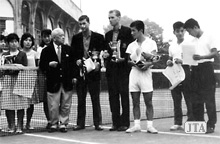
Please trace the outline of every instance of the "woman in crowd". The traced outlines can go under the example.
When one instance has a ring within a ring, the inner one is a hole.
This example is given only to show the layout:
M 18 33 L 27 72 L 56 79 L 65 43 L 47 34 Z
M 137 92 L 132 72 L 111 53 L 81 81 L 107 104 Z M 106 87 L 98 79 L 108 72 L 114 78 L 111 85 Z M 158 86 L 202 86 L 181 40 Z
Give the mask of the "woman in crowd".
M 41 31 L 41 36 L 42 40 L 39 47 L 38 46 L 37 51 L 39 55 L 38 59 L 39 58 L 40 60 L 40 56 L 42 49 L 43 49 L 48 46 L 51 42 L 51 32 L 53 32 L 49 29 L 45 29 Z
M 6 37 L 4 35 L 0 35 L 0 65 L 3 65 L 4 63 L 4 58 L 2 56 L 4 48 L 5 50 L 6 42 Z M 0 132 L 2 130 L 1 123 L 1 103 L 2 99 L 1 101 L 2 91 L 2 72 L 0 72 Z
M 22 133 L 23 124 L 24 110 L 25 109 L 29 107 L 28 103 L 27 98 L 13 94 L 13 89 L 16 82 L 18 76 L 18 72 L 16 71 L 7 71 L 5 72 L 4 81 L 9 85 L 9 89 L 8 90 L 4 90 L 2 93 L 4 96 L 2 100 L 2 109 L 3 109 L 7 110 L 5 111 L 7 119 L 8 125 L 8 132 L 13 132 Z M 7 40 L 9 51 L 2 54 L 8 59 L 7 62 L 10 61 L 10 63 L 19 64 L 24 65 L 22 66 L 27 66 L 27 57 L 25 53 L 21 51 L 19 51 L 19 39 L 18 35 L 14 33 L 10 33 L 7 37 Z M 15 123 L 15 111 L 17 111 L 17 128 L 16 130 Z
M 40 60 L 41 51 L 50 44 L 52 39 L 51 38 L 51 32 L 53 32 L 49 29 L 45 29 L 41 31 L 41 36 L 42 40 L 40 45 L 37 49 L 38 55 L 38 60 Z M 48 110 L 47 95 L 46 87 L 44 87 L 44 91 L 43 89 L 42 94 L 39 95 L 42 96 L 42 99 L 39 100 L 43 102 L 43 107 L 46 118 L 48 122 L 47 127 L 46 125 L 46 129 L 49 129 L 51 125 L 50 122 L 49 112 Z M 43 83 L 45 84 L 41 84 L 44 85 L 46 86 L 46 83 Z M 46 82 L 44 81 L 39 81 L 42 82 Z M 40 74 L 42 74 L 41 72 Z
M 34 42 L 34 37 L 29 33 L 24 33 L 21 38 L 20 44 L 23 52 L 25 52 L 27 56 L 27 66 L 34 67 L 36 67 L 38 65 L 37 56 L 38 56 L 36 51 L 33 50 Z M 39 103 L 39 97 L 37 97 L 36 93 L 33 93 L 32 97 L 30 98 L 28 98 L 28 103 L 29 101 L 30 106 L 27 110 L 26 112 L 27 118 L 26 125 L 26 129 L 34 129 L 30 124 L 31 120 L 34 110 L 34 104 Z

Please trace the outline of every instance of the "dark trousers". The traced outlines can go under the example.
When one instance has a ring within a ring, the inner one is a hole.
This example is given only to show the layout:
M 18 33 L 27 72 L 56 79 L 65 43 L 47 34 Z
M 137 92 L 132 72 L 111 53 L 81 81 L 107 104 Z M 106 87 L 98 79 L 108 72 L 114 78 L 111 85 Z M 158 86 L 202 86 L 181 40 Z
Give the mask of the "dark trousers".
M 172 96 L 174 105 L 174 124 L 177 125 L 182 125 L 182 120 L 183 116 L 182 109 L 182 97 L 184 97 L 186 106 L 187 108 L 187 121 L 193 121 L 194 119 L 192 108 L 192 106 L 191 97 L 192 93 L 190 85 L 191 81 L 191 74 L 189 66 L 185 65 L 181 66 L 183 67 L 185 74 L 185 79 L 182 83 L 172 90 L 171 91 Z
M 91 97 L 93 112 L 93 117 L 94 125 L 97 126 L 101 125 L 102 123 L 101 107 L 100 104 L 100 81 L 92 81 L 84 80 L 83 78 L 79 78 L 81 79 L 78 79 L 76 86 L 77 95 L 78 99 L 78 110 L 77 121 L 77 125 L 84 127 L 85 127 L 85 123 L 86 109 L 86 104 L 87 88 L 89 92 Z
M 8 127 L 11 129 L 15 129 L 15 114 L 16 110 L 5 110 L 6 115 L 8 124 Z M 22 130 L 23 128 L 23 123 L 24 113 L 24 109 L 19 109 L 21 110 L 17 110 L 17 127 L 21 128 Z
M 47 100 L 43 102 L 43 108 L 46 118 L 48 122 L 49 124 L 50 122 L 50 118 L 49 113 L 48 104 Z
M 34 111 L 34 104 L 30 104 L 30 106 L 26 111 L 27 121 L 26 122 L 26 126 L 30 126 L 31 119 Z
M 205 105 L 207 112 L 208 118 L 207 125 L 208 127 L 212 127 L 214 128 L 217 121 L 216 107 L 215 96 L 215 88 L 216 84 L 215 81 L 214 70 L 211 62 L 204 62 L 206 63 L 201 63 L 197 66 L 192 67 L 192 86 L 194 91 L 193 96 L 193 113 L 196 121 L 204 121 L 204 105 Z
M 128 87 L 129 79 L 128 77 L 121 77 L 118 75 L 114 75 L 116 76 L 107 77 L 108 87 L 109 97 L 110 107 L 112 114 L 112 118 L 113 126 L 118 127 L 122 126 L 126 126 L 128 127 L 130 126 L 129 109 L 129 91 Z M 122 108 L 122 111 L 119 110 Z
M 44 113 L 49 124 L 50 122 L 49 110 L 48 106 L 47 93 L 46 88 L 45 91 L 42 92 L 43 96 L 43 107 Z

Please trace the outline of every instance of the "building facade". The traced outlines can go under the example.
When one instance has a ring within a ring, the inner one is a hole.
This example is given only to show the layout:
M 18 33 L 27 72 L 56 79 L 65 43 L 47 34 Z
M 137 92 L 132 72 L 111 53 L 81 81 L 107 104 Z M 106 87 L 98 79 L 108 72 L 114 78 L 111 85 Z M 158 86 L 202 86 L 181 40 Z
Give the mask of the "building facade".
M 82 15 L 81 9 L 71 0 L 0 0 L 1 5 L 0 14 L 0 33 L 6 35 L 9 33 L 13 32 L 17 33 L 20 37 L 24 32 L 28 32 L 35 36 L 36 44 L 40 44 L 40 34 L 41 30 L 46 28 L 53 29 L 58 27 L 63 29 L 65 33 L 65 43 L 70 45 L 71 38 L 74 34 L 78 33 L 79 27 L 77 22 L 78 18 Z

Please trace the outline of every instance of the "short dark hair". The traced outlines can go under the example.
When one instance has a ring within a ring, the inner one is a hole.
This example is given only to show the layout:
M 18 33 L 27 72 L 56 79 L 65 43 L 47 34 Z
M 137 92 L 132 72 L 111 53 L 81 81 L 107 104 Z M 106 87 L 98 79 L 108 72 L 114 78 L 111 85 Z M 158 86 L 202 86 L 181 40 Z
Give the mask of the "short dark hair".
M 177 29 L 184 28 L 184 23 L 180 21 L 178 21 L 174 23 L 173 26 L 173 30 L 175 31 Z
M 189 19 L 185 22 L 184 27 L 185 29 L 190 28 L 194 28 L 196 25 L 199 29 L 200 28 L 199 24 L 195 19 L 191 18 Z
M 41 36 L 45 36 L 43 35 L 47 36 L 51 35 L 52 31 L 49 29 L 43 29 L 41 32 Z
M 110 10 L 109 13 L 111 13 L 115 12 L 116 16 L 119 17 L 121 16 L 121 14 L 119 10 L 115 9 L 114 10 Z
M 7 43 L 11 42 L 13 40 L 17 40 L 19 43 L 19 38 L 17 34 L 15 33 L 10 33 L 7 37 L 6 39 Z
M 2 41 L 3 39 L 6 43 L 6 36 L 2 35 L 0 35 L 0 40 Z
M 90 20 L 88 16 L 87 15 L 83 15 L 79 17 L 78 21 L 82 21 L 82 20 L 86 19 L 87 22 L 90 23 Z
M 21 38 L 20 44 L 23 49 L 24 44 L 23 46 L 24 39 L 25 40 L 30 37 L 32 41 L 32 43 L 31 48 L 34 44 L 34 39 L 33 35 L 32 35 L 29 33 L 24 33 Z
M 43 46 L 47 44 L 42 40 L 43 35 L 44 36 L 50 36 L 52 32 L 53 31 L 49 29 L 45 29 L 41 31 L 41 41 L 40 46 L 43 47 L 45 47 Z
M 144 21 L 138 20 L 134 21 L 130 24 L 130 27 L 135 27 L 138 31 L 143 30 L 143 34 L 144 33 L 145 27 L 144 23 L 142 22 Z

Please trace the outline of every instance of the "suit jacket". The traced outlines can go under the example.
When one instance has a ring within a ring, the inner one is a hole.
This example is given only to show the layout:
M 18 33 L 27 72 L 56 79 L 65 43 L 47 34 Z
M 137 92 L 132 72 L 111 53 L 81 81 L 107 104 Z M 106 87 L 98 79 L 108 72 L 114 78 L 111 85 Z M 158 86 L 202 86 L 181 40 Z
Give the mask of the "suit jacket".
M 112 41 L 113 34 L 113 30 L 111 30 L 105 34 L 105 50 L 109 51 L 110 57 L 107 58 L 106 63 L 106 76 L 113 76 L 113 73 L 117 72 L 117 73 L 125 76 L 129 75 L 130 69 L 127 62 L 127 57 L 126 50 L 128 45 L 133 41 L 133 37 L 132 37 L 130 28 L 123 26 L 120 27 L 119 32 L 117 40 L 121 40 L 120 51 L 122 59 L 123 58 L 125 58 L 125 61 L 120 63 L 116 63 L 111 61 L 112 53 L 112 51 L 108 43 Z
M 46 76 L 47 87 L 47 91 L 53 93 L 58 91 L 62 83 L 65 91 L 69 91 L 73 89 L 73 85 L 72 81 L 74 74 L 74 66 L 73 53 L 72 48 L 66 45 L 62 45 L 61 50 L 61 62 L 59 62 L 53 43 L 50 44 L 50 45 L 43 49 L 40 58 L 40 62 L 39 66 L 42 71 L 45 72 Z M 52 61 L 57 61 L 58 63 L 57 67 L 54 68 L 49 66 L 49 63 Z
M 78 59 L 82 59 L 84 55 L 83 35 L 82 33 L 78 33 L 80 34 L 77 34 L 72 37 L 72 41 L 71 46 L 74 52 L 74 56 L 75 64 Z M 91 35 L 89 47 L 88 51 L 99 51 L 99 52 L 104 49 L 104 36 L 98 33 L 94 32 L 92 32 Z M 87 74 L 86 75 L 86 79 L 88 79 L 90 81 L 96 81 L 101 79 L 101 73 L 99 68 L 99 71 L 94 71 L 94 70 Z M 80 76 L 80 69 L 76 64 L 75 67 L 76 71 L 77 69 L 76 75 L 75 77 L 79 78 Z M 100 59 L 97 61 L 100 62 Z

